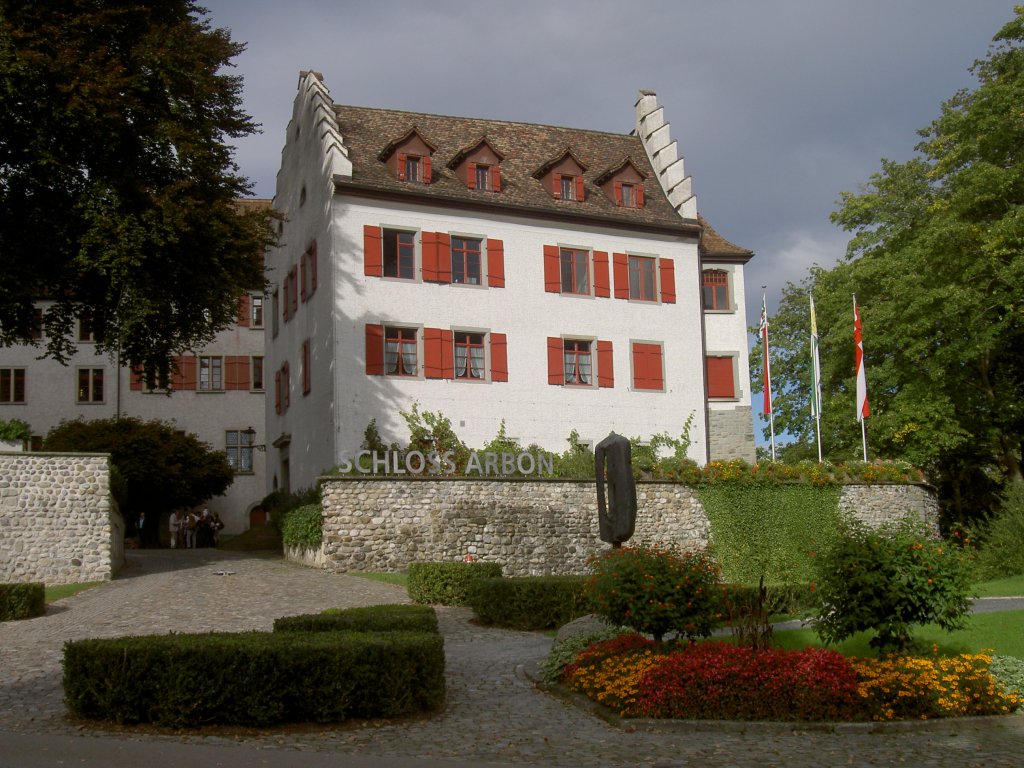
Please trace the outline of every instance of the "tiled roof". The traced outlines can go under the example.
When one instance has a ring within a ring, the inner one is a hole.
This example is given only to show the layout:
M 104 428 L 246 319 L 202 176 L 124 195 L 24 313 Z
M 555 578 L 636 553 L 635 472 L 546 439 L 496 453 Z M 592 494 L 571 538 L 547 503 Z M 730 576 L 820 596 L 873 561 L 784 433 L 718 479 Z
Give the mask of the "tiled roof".
M 696 222 L 684 220 L 675 211 L 662 190 L 640 139 L 631 135 L 542 125 L 426 114 L 392 110 L 335 105 L 336 119 L 352 164 L 352 177 L 334 177 L 338 188 L 433 199 L 438 203 L 511 207 L 527 213 L 560 216 L 579 216 L 612 224 L 674 230 L 682 234 L 696 234 Z M 413 127 L 437 148 L 432 157 L 432 182 L 428 185 L 398 180 L 378 158 L 382 150 L 391 142 L 408 134 Z M 483 137 L 501 154 L 501 192 L 469 189 L 448 166 L 454 156 Z M 547 162 L 562 155 L 568 147 L 588 170 L 584 174 L 586 197 L 584 201 L 559 200 L 552 197 L 533 173 Z M 593 183 L 609 169 L 621 164 L 627 157 L 644 176 L 645 207 L 641 209 L 621 208 Z
M 698 215 L 698 221 L 703 229 L 700 244 L 701 257 L 713 260 L 717 257 L 722 259 L 747 261 L 754 255 L 753 251 L 738 246 L 721 236 L 706 220 L 703 216 Z

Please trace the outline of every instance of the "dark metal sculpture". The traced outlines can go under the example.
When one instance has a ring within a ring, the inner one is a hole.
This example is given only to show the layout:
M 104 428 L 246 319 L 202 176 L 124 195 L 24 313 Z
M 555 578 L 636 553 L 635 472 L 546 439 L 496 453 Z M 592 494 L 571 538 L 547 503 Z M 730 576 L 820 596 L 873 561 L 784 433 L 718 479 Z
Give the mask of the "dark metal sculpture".
M 631 447 L 627 439 L 612 432 L 595 447 L 595 474 L 597 489 L 600 539 L 617 548 L 633 535 L 637 509 L 636 488 L 631 465 Z M 607 504 L 605 494 L 606 482 L 608 487 Z

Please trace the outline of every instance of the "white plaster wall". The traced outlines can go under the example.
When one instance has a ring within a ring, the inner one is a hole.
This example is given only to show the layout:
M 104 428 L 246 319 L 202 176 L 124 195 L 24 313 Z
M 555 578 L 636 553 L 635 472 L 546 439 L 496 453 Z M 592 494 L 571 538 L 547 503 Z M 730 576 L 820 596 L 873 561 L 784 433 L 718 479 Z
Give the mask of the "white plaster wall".
M 689 413 L 696 413 L 692 431 L 694 459 L 703 458 L 703 359 L 701 346 L 696 243 L 669 236 L 639 236 L 621 231 L 431 209 L 415 205 L 393 206 L 389 210 L 337 197 L 332 220 L 340 239 L 335 248 L 338 375 L 336 379 L 338 450 L 358 451 L 364 427 L 374 415 L 384 439 L 407 440 L 408 431 L 398 412 L 418 401 L 422 410 L 443 411 L 466 444 L 477 448 L 495 436 L 504 417 L 508 435 L 561 452 L 571 429 L 576 428 L 583 439 L 596 442 L 613 430 L 628 436 L 646 436 L 663 431 L 679 434 Z M 509 381 L 490 383 L 369 376 L 365 375 L 364 324 L 390 322 L 442 328 L 477 329 L 508 334 Z M 492 288 L 370 278 L 363 275 L 363 228 L 366 224 L 456 233 L 503 240 L 506 288 Z M 543 246 L 547 244 L 666 257 L 674 260 L 677 303 L 667 304 L 553 294 L 544 291 Z M 615 387 L 610 389 L 548 385 L 546 337 L 566 334 L 609 340 L 613 343 Z M 632 387 L 631 341 L 662 342 L 666 392 L 635 391 Z
M 735 401 L 725 400 L 710 400 L 708 406 L 712 410 L 731 410 L 738 406 L 747 406 L 751 405 L 749 366 L 749 355 L 747 325 L 745 311 L 745 287 L 742 265 L 721 264 L 705 261 L 702 269 L 721 269 L 729 272 L 732 303 L 732 312 L 705 312 L 704 316 L 707 351 L 709 355 L 732 354 L 736 355 L 737 394 Z
M 0 419 L 22 419 L 29 424 L 33 434 L 43 436 L 62 421 L 83 418 L 87 420 L 114 418 L 119 415 L 173 422 L 217 450 L 225 450 L 225 431 L 251 426 L 257 430 L 257 443 L 263 443 L 264 396 L 262 392 L 239 391 L 211 392 L 182 391 L 171 394 L 131 391 L 131 372 L 106 355 L 96 354 L 95 344 L 83 342 L 65 365 L 49 359 L 39 360 L 41 349 L 27 345 L 0 348 L 0 367 L 26 367 L 26 402 L 22 404 L 0 403 Z M 265 454 L 254 452 L 254 473 L 237 476 L 225 495 L 210 499 L 208 507 L 221 515 L 227 533 L 238 533 L 249 528 L 249 511 L 265 494 L 264 468 Z M 196 354 L 221 355 L 263 355 L 263 329 L 236 327 L 218 333 L 212 343 Z M 79 367 L 104 368 L 104 399 L 98 403 L 77 403 L 77 371 Z

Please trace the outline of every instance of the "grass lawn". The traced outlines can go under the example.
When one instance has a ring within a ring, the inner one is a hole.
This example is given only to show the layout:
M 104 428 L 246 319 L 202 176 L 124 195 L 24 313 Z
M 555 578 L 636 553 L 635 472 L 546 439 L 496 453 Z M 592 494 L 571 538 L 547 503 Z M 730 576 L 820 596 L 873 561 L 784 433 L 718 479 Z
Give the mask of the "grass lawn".
M 104 583 L 106 582 L 98 582 L 45 586 L 45 602 L 50 603 L 73 595 L 77 593 Z
M 1024 659 L 1024 611 L 999 612 L 971 614 L 965 629 L 950 633 L 944 631 L 935 625 L 916 626 L 912 631 L 912 637 L 916 645 L 911 652 L 930 653 L 933 644 L 937 645 L 940 653 L 944 655 L 953 655 L 961 653 L 974 653 L 986 650 L 994 653 Z M 778 630 L 773 635 L 773 644 L 788 649 L 797 649 L 812 646 L 833 648 L 848 656 L 878 656 L 877 651 L 868 645 L 871 633 L 860 633 L 835 646 L 827 646 L 820 640 L 812 629 Z
M 985 582 L 973 585 L 979 597 L 995 597 L 1024 596 L 1024 574 L 1014 576 L 992 581 Z

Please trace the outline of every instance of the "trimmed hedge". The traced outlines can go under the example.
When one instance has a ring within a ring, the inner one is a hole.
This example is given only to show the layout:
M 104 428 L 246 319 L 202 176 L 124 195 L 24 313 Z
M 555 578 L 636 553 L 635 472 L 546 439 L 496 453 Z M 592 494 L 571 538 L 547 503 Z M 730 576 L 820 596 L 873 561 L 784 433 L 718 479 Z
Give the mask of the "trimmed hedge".
M 416 603 L 434 605 L 467 605 L 470 585 L 476 579 L 501 577 L 502 565 L 496 562 L 472 562 L 427 562 L 413 563 L 409 564 L 407 589 L 409 597 Z
M 819 608 L 817 596 L 813 591 L 812 586 L 808 584 L 765 584 L 766 593 L 765 606 L 769 615 L 781 614 L 800 615 L 815 611 Z M 755 585 L 722 583 L 724 604 L 724 612 L 726 617 L 742 616 L 753 612 L 759 604 L 759 586 Z
M 327 609 L 321 613 L 283 617 L 274 620 L 273 632 L 308 632 L 341 631 L 378 632 L 407 631 L 438 633 L 438 624 L 436 612 L 432 606 L 389 604 L 343 609 Z
M 542 577 L 490 578 L 475 580 L 469 587 L 468 604 L 473 610 L 477 619 L 484 624 L 527 631 L 557 628 L 579 617 L 590 613 L 589 604 L 584 594 L 584 587 L 587 577 L 579 576 L 546 576 Z
M 239 634 L 173 635 L 80 640 L 64 644 L 64 683 L 65 701 L 73 714 L 87 718 L 179 728 L 211 724 L 261 726 L 287 722 L 335 722 L 351 718 L 392 717 L 440 708 L 445 695 L 443 638 L 438 633 L 416 632 L 369 633 L 341 632 L 256 632 Z
M 30 582 L 28 583 L 0 584 L 0 621 L 17 620 L 45 615 L 45 588 L 42 582 Z

